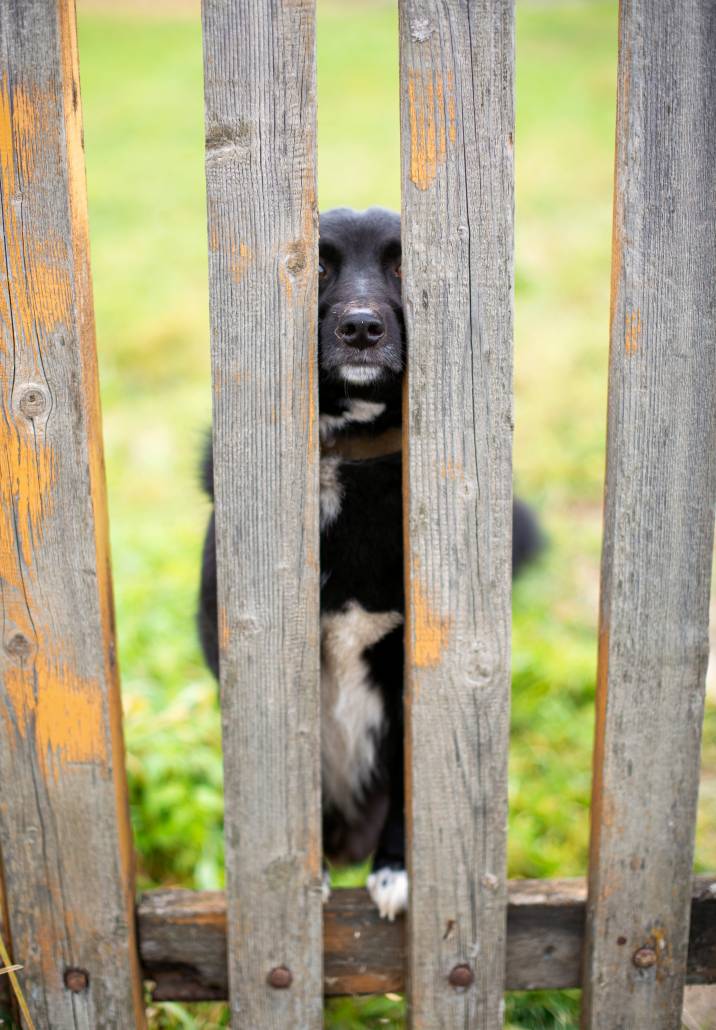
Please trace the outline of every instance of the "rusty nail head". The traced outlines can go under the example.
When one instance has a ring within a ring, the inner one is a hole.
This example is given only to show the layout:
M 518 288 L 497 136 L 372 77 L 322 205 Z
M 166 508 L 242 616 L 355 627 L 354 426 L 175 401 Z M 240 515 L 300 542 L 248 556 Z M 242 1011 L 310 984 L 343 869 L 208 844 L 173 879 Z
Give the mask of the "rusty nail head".
M 66 969 L 64 976 L 64 982 L 67 989 L 76 994 L 80 993 L 87 989 L 89 982 L 89 975 L 86 970 L 74 967 Z
M 638 968 L 646 969 L 655 965 L 657 961 L 657 954 L 653 947 L 643 947 L 636 950 L 632 958 L 633 964 Z
M 448 978 L 450 985 L 457 988 L 468 988 L 474 983 L 474 975 L 469 965 L 463 963 L 455 966 L 451 971 Z
M 268 976 L 268 982 L 270 986 L 276 989 L 287 989 L 292 984 L 292 973 L 286 966 L 279 966 L 272 969 Z

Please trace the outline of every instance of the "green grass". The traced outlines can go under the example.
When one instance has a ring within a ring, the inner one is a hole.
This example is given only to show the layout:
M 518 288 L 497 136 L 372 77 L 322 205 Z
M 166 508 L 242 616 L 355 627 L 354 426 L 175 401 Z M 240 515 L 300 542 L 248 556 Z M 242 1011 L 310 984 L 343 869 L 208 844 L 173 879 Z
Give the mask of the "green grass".
M 143 886 L 173 883 L 209 889 L 223 883 L 220 724 L 214 685 L 201 662 L 195 636 L 194 613 L 201 538 L 208 508 L 196 484 L 197 455 L 210 417 L 200 31 L 197 20 L 151 19 L 115 13 L 80 16 L 80 43 L 93 261 L 131 804 Z M 617 6 L 608 1 L 518 4 L 517 134 L 516 403 L 515 467 L 518 489 L 539 508 L 551 545 L 543 560 L 517 584 L 514 595 L 514 680 L 510 769 L 509 873 L 513 876 L 579 875 L 586 871 L 604 441 Z M 321 206 L 399 205 L 397 26 L 392 2 L 319 5 L 319 193 Z M 536 1028 L 577 1026 L 575 992 L 511 996 L 508 1006 L 509 1025 Z M 705 869 L 716 852 L 716 709 L 709 705 L 696 865 Z M 326 1025 L 343 1028 L 401 1025 L 401 1002 L 372 998 L 364 1003 L 331 1003 Z M 225 1026 L 222 1006 L 151 1006 L 154 1027 Z

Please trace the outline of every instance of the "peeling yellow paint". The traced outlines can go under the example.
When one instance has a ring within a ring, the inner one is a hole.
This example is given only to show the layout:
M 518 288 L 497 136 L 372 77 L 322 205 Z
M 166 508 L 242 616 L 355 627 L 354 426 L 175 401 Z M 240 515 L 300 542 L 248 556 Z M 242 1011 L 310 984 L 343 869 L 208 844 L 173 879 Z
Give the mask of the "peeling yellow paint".
M 442 463 L 439 468 L 440 477 L 444 480 L 455 480 L 461 478 L 464 474 L 464 467 L 462 463 L 458 461 L 449 460 L 448 462 Z
M 21 575 L 17 562 L 20 555 L 28 573 L 32 571 L 34 550 L 42 539 L 45 520 L 52 513 L 56 465 L 54 451 L 41 435 L 33 436 L 17 428 L 4 417 L 0 417 L 0 444 L 4 458 L 2 473 L 2 491 L 0 495 L 0 554 L 2 558 L 3 578 L 19 587 Z M 17 554 L 18 543 L 21 555 Z
M 3 331 L 0 337 L 0 346 L 13 340 L 27 345 L 27 356 L 33 356 L 34 369 L 25 371 L 40 377 L 41 365 L 35 350 L 35 339 L 38 333 L 42 336 L 67 320 L 72 304 L 71 282 L 67 268 L 67 250 L 61 238 L 40 238 L 24 232 L 15 198 L 34 187 L 37 152 L 47 148 L 47 137 L 51 135 L 51 115 L 52 95 L 38 90 L 31 94 L 18 85 L 11 90 L 6 73 L 0 83 L 0 175 L 5 257 L 5 273 L 12 299 L 4 291 L 0 303 Z
M 290 307 L 293 299 L 293 285 L 292 278 L 287 269 L 284 255 L 281 251 L 278 256 L 278 273 L 279 279 L 284 289 L 285 297 L 287 306 Z
M 419 668 L 434 667 L 440 663 L 444 651 L 448 643 L 453 619 L 438 615 L 430 606 L 428 598 L 414 567 L 411 582 L 413 608 L 412 631 L 412 646 L 411 653 L 413 665 Z
M 33 736 L 40 765 L 46 777 L 51 770 L 57 781 L 62 765 L 76 763 L 105 765 L 107 761 L 101 689 L 97 680 L 80 677 L 67 657 L 67 647 L 61 655 L 52 652 L 48 641 L 41 639 L 34 661 L 7 668 L 5 683 L 8 696 L 13 707 L 16 727 L 22 738 Z
M 241 280 L 251 260 L 252 252 L 246 243 L 240 242 L 238 248 L 235 241 L 232 241 L 230 251 L 230 271 L 234 282 L 238 284 Z
M 625 350 L 628 355 L 632 355 L 637 352 L 639 345 L 639 340 L 642 330 L 642 324 L 640 310 L 625 313 Z
M 438 73 L 409 71 L 408 76 L 408 93 L 410 148 L 410 179 L 421 190 L 427 189 L 435 179 L 438 166 L 445 163 L 447 139 L 454 144 L 456 137 L 455 99 L 452 74 L 448 75 L 445 81 Z
M 219 610 L 218 624 L 219 622 L 219 637 L 220 651 L 223 652 L 227 650 L 230 642 L 230 634 L 229 625 L 225 615 L 225 611 L 222 606 Z

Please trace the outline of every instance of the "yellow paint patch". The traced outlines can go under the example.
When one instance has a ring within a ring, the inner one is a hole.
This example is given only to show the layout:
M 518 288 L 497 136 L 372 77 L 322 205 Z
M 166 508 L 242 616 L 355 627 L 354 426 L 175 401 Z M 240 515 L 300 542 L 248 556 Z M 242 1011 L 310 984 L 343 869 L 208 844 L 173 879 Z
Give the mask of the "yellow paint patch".
M 411 582 L 413 608 L 412 631 L 412 645 L 411 652 L 413 665 L 419 668 L 436 667 L 440 662 L 448 642 L 453 618 L 440 616 L 431 608 L 425 591 L 414 569 Z
M 628 355 L 632 355 L 637 352 L 639 345 L 639 340 L 642 330 L 642 323 L 639 308 L 635 311 L 625 313 L 625 350 Z
M 0 418 L 0 445 L 5 459 L 2 469 L 2 489 L 0 505 L 0 554 L 2 558 L 3 578 L 16 585 L 20 585 L 19 556 L 28 570 L 32 568 L 34 550 L 42 539 L 44 523 L 52 511 L 55 476 L 55 457 L 53 449 L 41 436 L 33 437 L 16 428 L 5 418 Z M 21 555 L 17 554 L 19 542 Z
M 292 278 L 287 269 L 286 264 L 285 257 L 280 253 L 278 257 L 278 272 L 279 280 L 283 287 L 287 309 L 291 307 L 293 300 L 293 283 Z
M 42 642 L 33 663 L 8 669 L 5 683 L 8 696 L 13 707 L 16 727 L 23 738 L 34 737 L 35 747 L 42 770 L 46 776 L 51 768 L 56 780 L 64 764 L 71 763 L 107 764 L 101 689 L 97 681 L 78 676 L 67 657 L 55 654 Z
M 35 366 L 29 373 L 41 376 L 41 363 L 33 352 L 36 335 L 42 336 L 67 320 L 72 301 L 71 283 L 67 267 L 67 251 L 62 239 L 40 238 L 25 232 L 20 220 L 20 208 L 14 201 L 33 190 L 38 155 L 43 154 L 43 162 L 47 161 L 48 139 L 52 139 L 53 95 L 39 91 L 30 94 L 18 86 L 11 90 L 5 74 L 0 85 L 0 174 L 5 251 L 5 273 L 10 299 L 3 292 L 0 307 L 3 328 L 0 345 L 14 337 L 16 344 L 24 344 L 28 355 L 33 354 Z
M 460 462 L 451 460 L 441 464 L 439 470 L 441 479 L 446 480 L 456 480 L 460 478 L 464 475 L 464 465 Z
M 223 652 L 227 650 L 230 642 L 230 631 L 228 622 L 223 607 L 219 609 L 219 616 L 218 620 L 219 624 L 219 638 L 220 650 Z
M 236 241 L 232 241 L 230 253 L 230 271 L 234 282 L 238 284 L 241 280 L 250 262 L 252 254 L 250 249 L 246 243 L 240 242 L 237 249 Z
M 444 82 L 442 76 L 433 72 L 410 72 L 408 74 L 408 93 L 410 148 L 410 179 L 421 190 L 427 189 L 435 179 L 438 166 L 445 163 L 447 140 L 454 144 L 456 137 L 455 101 L 452 74 Z
M 91 763 L 106 764 L 106 748 L 103 730 L 102 698 L 98 682 L 94 680 L 83 680 L 73 676 L 59 664 L 44 666 L 38 676 L 38 700 L 36 724 L 37 749 L 42 763 L 49 762 L 54 765 L 56 777 L 60 767 L 66 763 Z

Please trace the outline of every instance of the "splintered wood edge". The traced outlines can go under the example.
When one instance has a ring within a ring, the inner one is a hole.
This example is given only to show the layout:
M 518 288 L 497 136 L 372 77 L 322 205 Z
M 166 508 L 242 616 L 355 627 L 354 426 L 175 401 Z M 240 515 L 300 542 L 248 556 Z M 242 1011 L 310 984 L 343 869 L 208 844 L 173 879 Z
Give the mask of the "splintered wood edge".
M 137 914 L 141 959 L 146 979 L 153 982 L 153 999 L 181 1001 L 225 1000 L 227 996 L 226 950 L 226 907 L 224 893 L 171 889 L 148 892 L 139 899 Z M 585 880 L 569 880 L 513 880 L 508 883 L 506 990 L 579 988 L 586 894 Z M 326 995 L 369 994 L 405 991 L 405 926 L 402 918 L 393 923 L 381 920 L 364 889 L 335 890 L 324 908 L 324 989 Z M 687 984 L 716 983 L 716 876 L 693 879 Z M 639 943 L 623 940 L 624 962 L 630 962 Z

